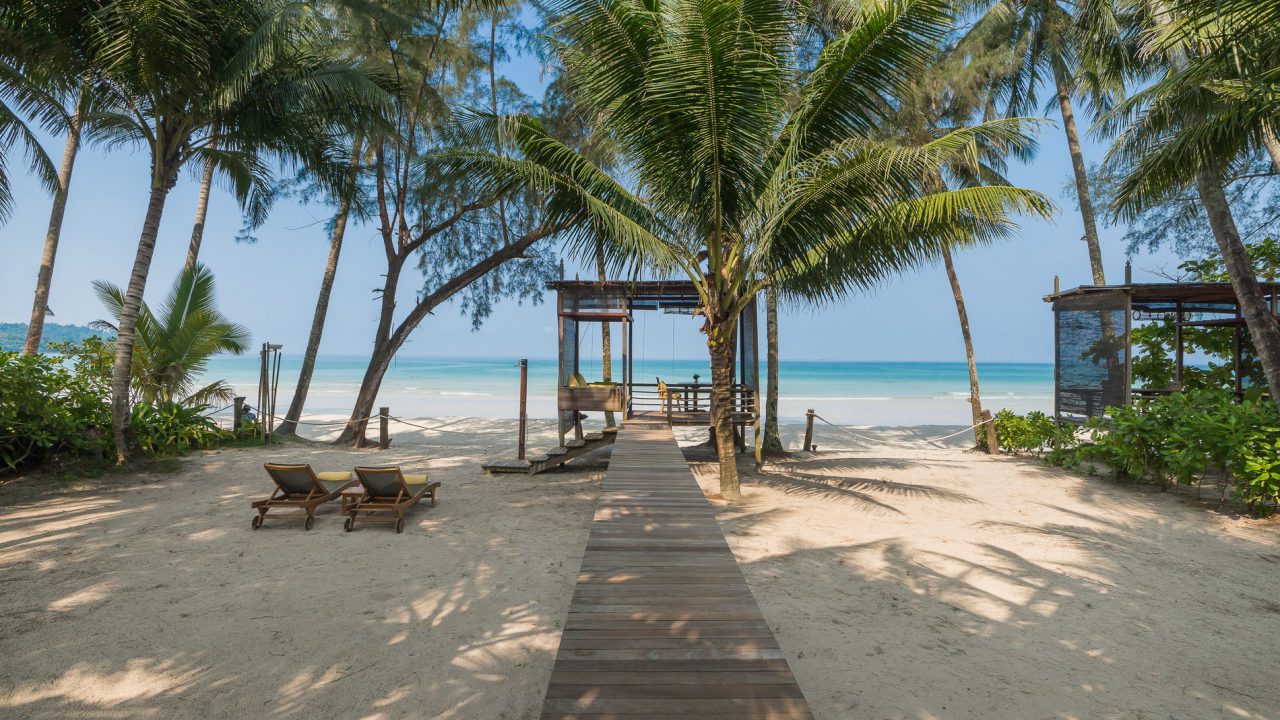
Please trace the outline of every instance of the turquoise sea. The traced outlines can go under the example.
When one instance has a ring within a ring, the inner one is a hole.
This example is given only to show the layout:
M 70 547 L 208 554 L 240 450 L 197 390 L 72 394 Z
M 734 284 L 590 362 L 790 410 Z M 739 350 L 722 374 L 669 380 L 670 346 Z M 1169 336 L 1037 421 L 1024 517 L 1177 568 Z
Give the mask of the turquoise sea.
M 926 425 L 969 425 L 967 368 L 963 362 L 844 362 L 783 360 L 780 364 L 780 416 L 783 422 L 802 422 L 807 407 L 835 423 L 868 426 Z M 399 357 L 384 380 L 378 403 L 401 417 L 469 416 L 512 419 L 518 411 L 519 372 L 516 359 Z M 979 369 L 984 405 L 994 411 L 1005 407 L 1021 412 L 1052 409 L 1053 368 L 1051 364 L 981 363 Z M 361 356 L 320 356 L 306 406 L 305 415 L 344 416 L 349 413 L 368 359 Z M 529 415 L 543 418 L 555 416 L 555 359 L 529 359 Z M 259 359 L 255 356 L 220 356 L 211 360 L 208 376 L 230 381 L 241 396 L 256 397 Z M 671 382 L 691 382 L 695 373 L 706 383 L 710 377 L 707 361 L 694 360 L 637 361 L 634 365 L 637 381 L 653 382 L 655 376 Z M 291 400 L 300 365 L 301 355 L 284 355 L 276 411 L 282 414 Z M 600 379 L 599 358 L 582 357 L 582 370 L 588 380 Z

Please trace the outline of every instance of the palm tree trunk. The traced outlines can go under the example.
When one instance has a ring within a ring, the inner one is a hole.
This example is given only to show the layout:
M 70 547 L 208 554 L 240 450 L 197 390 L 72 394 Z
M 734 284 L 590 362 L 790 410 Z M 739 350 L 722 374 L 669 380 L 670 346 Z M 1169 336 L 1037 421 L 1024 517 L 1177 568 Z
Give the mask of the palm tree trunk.
M 312 378 L 325 323 L 333 284 L 340 256 L 347 223 L 352 203 L 351 187 L 355 181 L 360 161 L 361 142 L 358 137 L 353 143 L 345 193 L 341 199 L 331 238 L 331 244 L 315 310 L 305 354 L 293 398 L 284 420 L 276 430 L 277 434 L 288 435 L 296 434 L 297 424 L 302 412 Z
M 766 419 L 762 444 L 762 453 L 775 455 L 784 453 L 785 449 L 780 439 L 778 425 L 779 377 L 777 291 L 771 284 L 766 290 L 766 314 L 767 382 L 765 410 Z
M 1086 172 L 1086 168 L 1080 144 L 1071 103 L 1070 92 L 1066 82 L 1065 71 L 1061 64 L 1055 61 L 1053 67 L 1058 101 L 1071 159 L 1077 193 L 1094 284 L 1099 285 L 1106 284 L 1095 215 L 1090 196 Z
M 610 323 L 602 321 L 601 326 L 602 352 L 602 382 L 611 382 L 612 369 L 611 354 L 611 332 Z M 606 280 L 606 264 L 603 244 L 597 244 L 596 251 L 596 259 L 598 278 L 602 283 Z M 606 426 L 611 427 L 617 426 L 614 412 L 605 412 L 605 418 Z
M 194 267 L 198 260 L 204 231 L 212 180 L 215 168 L 212 158 L 206 158 L 204 165 L 200 189 L 199 191 L 193 228 L 185 263 L 184 270 L 189 271 Z
M 732 503 L 741 500 L 742 494 L 737 473 L 737 458 L 733 432 L 733 334 L 720 328 L 710 328 L 707 343 L 712 359 L 712 427 L 716 433 L 716 453 L 721 472 L 721 496 Z
M 1206 212 L 1247 327 L 1260 360 L 1273 402 L 1280 406 L 1280 328 L 1270 310 L 1256 278 L 1256 274 L 1234 221 L 1219 172 L 1203 170 L 1197 176 L 1197 190 Z
M 1273 168 L 1280 173 L 1280 139 L 1278 139 L 1269 121 L 1263 120 L 1261 130 L 1264 145 L 1273 163 Z
M 58 178 L 58 186 L 54 195 L 34 297 L 33 307 L 23 351 L 24 354 L 31 355 L 38 353 L 42 338 L 44 322 L 48 308 L 48 302 L 54 265 L 62 228 L 72 171 L 79 147 L 83 120 L 81 112 L 78 108 L 70 123 Z
M 163 181 L 153 183 L 143 226 L 118 325 L 112 379 L 112 427 L 116 450 L 116 463 L 121 464 L 128 460 L 127 431 L 129 427 L 130 402 L 129 398 L 134 337 L 138 316 L 167 195 L 172 182 Z
M 955 302 L 962 336 L 965 347 L 970 386 L 970 402 L 976 443 L 981 445 L 986 432 L 978 425 L 982 422 L 979 380 L 966 306 L 958 279 L 949 246 L 943 244 L 942 251 L 944 264 Z

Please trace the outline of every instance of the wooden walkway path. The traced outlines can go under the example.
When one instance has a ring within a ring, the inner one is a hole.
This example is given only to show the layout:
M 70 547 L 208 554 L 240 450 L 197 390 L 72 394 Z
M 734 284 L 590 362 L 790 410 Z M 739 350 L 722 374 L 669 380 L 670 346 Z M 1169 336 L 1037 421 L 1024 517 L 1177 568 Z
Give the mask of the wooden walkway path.
M 749 590 L 734 557 L 669 428 L 663 423 L 630 421 L 616 439 L 542 710 L 542 719 L 625 720 L 678 718 L 747 720 L 812 718 L 809 708 L 770 629 Z

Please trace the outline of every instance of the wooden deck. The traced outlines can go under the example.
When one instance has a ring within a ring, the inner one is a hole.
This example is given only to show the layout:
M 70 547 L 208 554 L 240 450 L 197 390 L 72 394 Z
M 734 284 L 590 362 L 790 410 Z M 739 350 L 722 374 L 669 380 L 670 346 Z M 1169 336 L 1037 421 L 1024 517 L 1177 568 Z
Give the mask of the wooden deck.
M 771 630 L 758 607 L 706 501 L 668 427 L 661 423 L 629 421 L 615 443 L 543 706 L 542 719 L 627 720 L 676 718 L 753 720 L 813 717 Z

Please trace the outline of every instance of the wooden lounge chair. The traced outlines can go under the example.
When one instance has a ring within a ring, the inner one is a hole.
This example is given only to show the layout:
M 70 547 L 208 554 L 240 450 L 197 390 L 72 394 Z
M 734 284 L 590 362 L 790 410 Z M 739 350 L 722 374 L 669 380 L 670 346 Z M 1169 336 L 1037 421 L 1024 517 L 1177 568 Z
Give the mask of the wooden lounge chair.
M 314 515 L 316 508 L 339 497 L 342 491 L 357 484 L 348 472 L 328 472 L 316 473 L 309 464 L 291 464 L 267 463 L 263 466 L 276 485 L 276 490 L 269 498 L 252 502 L 251 507 L 258 512 L 252 519 L 251 527 L 256 530 L 261 526 L 270 510 L 280 508 L 295 508 L 303 510 L 303 514 L 291 514 L 277 517 L 284 519 L 304 519 L 304 530 L 310 530 L 314 523 Z
M 364 495 L 347 508 L 348 517 L 343 526 L 348 532 L 354 529 L 356 519 L 363 512 L 365 521 L 394 523 L 395 532 L 402 533 L 405 513 L 425 497 L 430 497 L 432 508 L 436 503 L 436 491 L 440 486 L 440 482 L 428 482 L 427 475 L 404 475 L 399 467 L 355 467 L 355 474 L 364 491 Z

